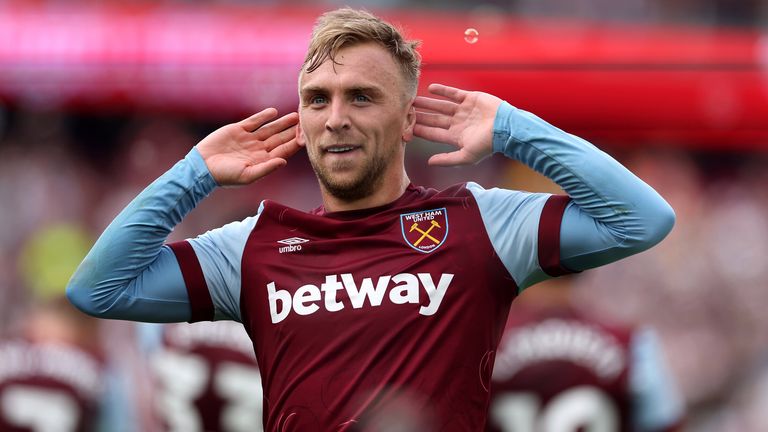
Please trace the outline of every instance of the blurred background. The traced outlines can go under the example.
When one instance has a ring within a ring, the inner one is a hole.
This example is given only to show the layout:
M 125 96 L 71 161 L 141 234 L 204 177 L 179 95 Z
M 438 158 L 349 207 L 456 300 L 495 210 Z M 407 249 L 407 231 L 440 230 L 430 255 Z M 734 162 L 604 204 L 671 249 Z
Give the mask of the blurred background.
M 768 2 L 757 0 L 584 0 L 296 1 L 194 0 L 186 1 L 0 1 L 0 335 L 16 332 L 36 304 L 60 296 L 72 271 L 98 235 L 131 198 L 183 156 L 210 131 L 270 105 L 287 112 L 297 107 L 296 80 L 314 19 L 320 12 L 347 4 L 368 9 L 399 24 L 410 38 L 422 40 L 423 70 L 422 89 L 432 82 L 490 92 L 600 146 L 657 189 L 675 208 L 678 218 L 672 234 L 653 250 L 574 278 L 576 302 L 591 313 L 655 327 L 688 407 L 688 431 L 768 431 L 768 304 L 768 163 L 768 39 L 762 30 L 768 18 Z M 172 241 L 189 237 L 253 213 L 264 198 L 307 210 L 321 203 L 315 179 L 304 154 L 299 154 L 284 169 L 248 188 L 218 190 L 175 230 Z M 495 156 L 476 166 L 450 169 L 427 168 L 425 161 L 441 147 L 416 140 L 409 145 L 409 172 L 414 183 L 441 187 L 470 179 L 488 187 L 557 192 L 556 186 L 516 162 Z M 134 328 L 128 323 L 104 321 L 97 324 L 108 356 L 117 372 L 128 374 L 141 369 Z M 134 419 L 140 418 L 144 387 L 136 382 L 130 396 L 138 401 Z

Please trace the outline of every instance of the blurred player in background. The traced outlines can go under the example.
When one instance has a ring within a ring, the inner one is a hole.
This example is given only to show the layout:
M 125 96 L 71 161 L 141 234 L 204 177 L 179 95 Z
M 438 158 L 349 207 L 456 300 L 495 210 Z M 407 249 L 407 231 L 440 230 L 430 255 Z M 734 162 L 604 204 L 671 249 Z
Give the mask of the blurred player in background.
M 105 361 L 93 341 L 96 337 L 92 320 L 83 316 L 62 297 L 34 306 L 26 318 L 21 335 L 0 339 L 0 432 L 82 432 L 99 430 L 106 373 Z
M 414 42 L 405 40 L 396 28 L 368 13 L 345 8 L 322 15 L 316 25 L 299 81 L 300 111 L 279 117 L 273 108 L 214 131 L 128 205 L 102 235 L 70 281 L 68 296 L 80 309 L 99 317 L 161 322 L 228 319 L 242 322 L 252 339 L 264 385 L 264 426 L 269 431 L 383 429 L 411 414 L 409 430 L 481 430 L 485 424 L 493 359 L 513 297 L 520 291 L 544 279 L 609 263 L 649 248 L 664 238 L 674 223 L 674 211 L 653 189 L 597 148 L 492 95 L 433 84 L 428 89 L 435 97 L 416 97 L 421 62 Z M 190 240 L 164 245 L 172 228 L 217 186 L 248 185 L 280 168 L 304 146 L 320 184 L 322 206 L 308 213 L 265 200 L 254 215 Z M 485 188 L 471 181 L 439 191 L 411 184 L 405 169 L 405 147 L 414 136 L 451 145 L 454 151 L 433 155 L 429 162 L 443 167 L 476 163 L 496 152 L 525 163 L 561 185 L 569 197 Z
M 140 331 L 148 357 L 153 385 L 153 406 L 160 430 L 171 432 L 254 432 L 262 430 L 262 398 L 261 379 L 250 339 L 240 323 L 222 321 L 214 323 L 210 322 L 169 324 L 143 324 Z
M 654 332 L 650 329 L 606 322 L 584 314 L 571 304 L 569 278 L 545 282 L 519 296 L 512 305 L 506 329 L 498 350 L 492 381 L 488 426 L 488 432 L 670 432 L 679 430 L 683 417 L 683 402 L 666 364 Z
M 21 274 L 28 293 L 29 304 L 19 320 L 11 326 L 11 333 L 0 339 L 0 432 L 89 432 L 103 429 L 104 423 L 113 423 L 114 418 L 108 419 L 107 405 L 112 401 L 107 393 L 107 369 L 104 353 L 100 344 L 98 321 L 79 312 L 64 298 L 64 288 L 69 277 L 90 246 L 89 238 L 77 225 L 58 224 L 43 227 L 27 241 L 22 251 L 20 260 Z M 117 425 L 112 430 L 123 430 Z

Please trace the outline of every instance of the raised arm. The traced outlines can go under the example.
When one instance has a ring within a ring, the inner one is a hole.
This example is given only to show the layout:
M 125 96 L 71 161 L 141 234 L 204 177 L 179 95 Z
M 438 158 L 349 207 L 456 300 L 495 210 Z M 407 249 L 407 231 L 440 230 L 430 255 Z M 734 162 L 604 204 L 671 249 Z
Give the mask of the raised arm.
M 605 264 L 647 249 L 663 239 L 673 226 L 674 213 L 669 205 L 649 186 L 608 155 L 583 139 L 562 131 L 532 114 L 516 108 L 491 95 L 432 84 L 429 88 L 430 92 L 445 99 L 418 97 L 414 104 L 417 110 L 417 121 L 413 134 L 424 138 L 453 145 L 456 151 L 435 155 L 429 160 L 430 164 L 446 166 L 475 163 L 494 152 L 500 152 L 523 163 L 553 180 L 565 190 L 571 201 L 564 206 L 560 227 L 559 246 L 559 263 L 573 272 Z M 522 288 L 542 279 L 546 275 L 519 271 L 518 285 Z M 520 245 L 510 245 L 509 250 Z M 498 225 L 506 225 L 501 220 Z
M 213 132 L 199 143 L 187 156 L 145 189 L 124 209 L 106 229 L 74 274 L 67 288 L 67 295 L 71 302 L 81 310 L 91 315 L 107 318 L 154 322 L 188 321 L 191 315 L 186 287 L 175 254 L 163 244 L 175 225 L 218 185 L 242 185 L 251 183 L 286 164 L 286 159 L 299 149 L 295 137 L 296 113 L 291 113 L 271 122 L 277 115 L 277 111 L 271 107 L 240 122 L 227 125 Z

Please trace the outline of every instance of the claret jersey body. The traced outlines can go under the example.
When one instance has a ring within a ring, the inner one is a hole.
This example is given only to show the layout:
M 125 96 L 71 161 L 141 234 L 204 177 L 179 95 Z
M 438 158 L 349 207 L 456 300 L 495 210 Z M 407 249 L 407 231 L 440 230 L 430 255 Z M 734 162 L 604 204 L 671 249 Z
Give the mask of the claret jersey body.
M 184 273 L 196 319 L 211 319 L 224 312 L 243 322 L 252 339 L 264 383 L 266 430 L 308 430 L 321 424 L 320 430 L 353 430 L 393 419 L 431 430 L 469 430 L 484 422 L 495 351 L 517 286 L 492 244 L 475 196 L 464 184 L 442 191 L 410 186 L 399 200 L 383 207 L 327 214 L 321 209 L 308 213 L 265 201 L 258 217 L 214 231 L 201 238 L 171 245 Z M 541 257 L 557 255 L 558 224 L 568 198 L 553 196 L 536 203 L 539 219 L 528 225 L 541 231 L 516 237 L 532 242 L 518 245 L 522 251 L 537 243 Z M 222 265 L 207 260 L 224 253 L 235 274 L 231 279 L 236 288 L 221 286 L 207 274 Z M 217 247 L 236 232 L 244 239 L 241 251 Z M 220 299 L 239 295 L 230 305 Z M 349 345 L 364 346 L 365 350 L 348 350 Z

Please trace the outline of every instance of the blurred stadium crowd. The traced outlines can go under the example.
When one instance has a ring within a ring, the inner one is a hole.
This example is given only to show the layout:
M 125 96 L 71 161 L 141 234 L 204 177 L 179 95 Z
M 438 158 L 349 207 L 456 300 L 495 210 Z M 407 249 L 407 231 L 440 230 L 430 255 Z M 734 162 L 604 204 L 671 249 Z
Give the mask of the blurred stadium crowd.
M 677 223 L 670 236 L 657 247 L 623 261 L 573 277 L 575 302 L 582 308 L 605 317 L 653 326 L 658 331 L 667 357 L 687 404 L 686 431 L 767 431 L 768 427 L 768 315 L 763 311 L 768 303 L 768 226 L 765 222 L 768 211 L 768 154 L 763 150 L 741 151 L 680 149 L 672 142 L 653 142 L 633 149 L 615 148 L 596 142 L 665 196 L 677 213 Z M 131 112 L 103 113 L 50 110 L 0 103 L 0 330 L 0 336 L 18 332 L 37 305 L 60 297 L 70 274 L 98 234 L 137 193 L 179 159 L 200 139 L 220 125 L 169 114 Z M 534 18 L 542 15 L 597 19 L 614 19 L 760 27 L 768 13 L 768 4 L 757 0 L 621 0 L 492 0 L 479 4 L 455 1 L 420 1 L 419 6 L 439 8 L 490 8 Z M 218 190 L 176 228 L 170 240 L 184 239 L 252 213 L 262 199 L 272 199 L 308 211 L 320 202 L 316 180 L 303 153 L 291 159 L 288 167 L 248 188 Z M 110 415 L 137 418 L 136 430 L 151 430 L 150 393 L 146 380 L 137 379 L 146 367 L 135 324 L 99 320 L 86 325 L 98 330 L 100 344 L 125 397 L 136 412 Z M 488 187 L 496 186 L 537 191 L 558 191 L 549 181 L 516 163 L 495 157 L 479 166 L 456 169 L 425 169 L 426 157 L 435 150 L 431 143 L 415 142 L 410 145 L 409 171 L 414 182 L 439 187 L 470 179 Z M 382 0 L 375 2 L 342 2 L 353 6 L 406 7 L 413 3 L 397 0 Z
M 421 0 L 417 2 L 402 0 L 326 0 L 319 2 L 308 0 L 292 0 L 288 1 L 266 0 L 255 2 L 248 0 L 132 0 L 128 1 L 110 0 L 105 3 L 136 4 L 194 4 L 287 5 L 305 6 L 310 5 L 331 8 L 345 6 L 375 8 L 409 8 L 471 11 L 476 10 L 491 10 L 534 18 L 539 17 L 562 17 L 583 19 L 633 21 L 666 23 L 689 23 L 709 25 L 760 26 L 768 17 L 768 6 L 762 0 L 623 0 L 619 1 L 601 0 L 485 0 L 478 1 L 458 0 Z M 69 3 L 61 0 L 2 0 L 0 4 L 31 4 L 52 5 Z M 79 0 L 78 4 L 103 4 L 105 1 Z

